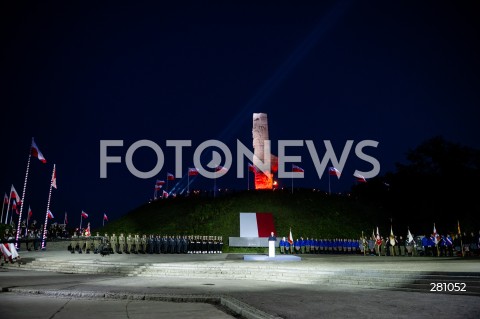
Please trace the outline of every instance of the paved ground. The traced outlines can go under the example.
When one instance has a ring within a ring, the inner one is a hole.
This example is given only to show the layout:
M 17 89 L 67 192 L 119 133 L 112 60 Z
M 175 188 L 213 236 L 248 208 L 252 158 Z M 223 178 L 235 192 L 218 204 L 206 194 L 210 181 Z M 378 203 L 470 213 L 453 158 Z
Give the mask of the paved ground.
M 136 298 L 135 296 L 148 296 L 152 299 L 164 300 L 170 296 L 201 297 L 224 296 L 242 302 L 274 317 L 289 318 L 369 318 L 377 317 L 400 318 L 478 318 L 480 313 L 480 297 L 460 295 L 441 294 L 428 291 L 420 292 L 382 290 L 297 284 L 264 281 L 136 277 L 120 277 L 101 275 L 64 274 L 45 272 L 30 272 L 3 268 L 0 272 L 0 285 L 4 291 L 9 288 L 16 292 L 5 292 L 0 294 L 0 308 L 5 318 L 107 318 L 225 318 L 232 317 L 216 306 L 203 303 L 174 303 L 170 302 L 99 298 L 97 294 L 110 294 L 116 298 Z M 436 271 L 480 272 L 480 260 L 437 259 L 431 258 L 340 256 L 303 256 L 304 260 L 296 265 L 314 264 L 320 267 L 340 268 L 371 267 L 407 270 L 418 269 Z M 136 262 L 143 260 L 154 262 L 204 261 L 209 260 L 221 261 L 235 259 L 233 255 L 144 255 L 140 256 L 116 255 L 107 256 L 109 261 Z M 74 255 L 61 251 L 44 252 L 25 252 L 21 254 L 25 258 L 78 259 L 103 259 L 97 255 Z M 74 296 L 66 297 L 66 293 L 92 295 L 91 299 Z M 48 293 L 39 295 L 27 295 L 20 293 L 25 291 Z

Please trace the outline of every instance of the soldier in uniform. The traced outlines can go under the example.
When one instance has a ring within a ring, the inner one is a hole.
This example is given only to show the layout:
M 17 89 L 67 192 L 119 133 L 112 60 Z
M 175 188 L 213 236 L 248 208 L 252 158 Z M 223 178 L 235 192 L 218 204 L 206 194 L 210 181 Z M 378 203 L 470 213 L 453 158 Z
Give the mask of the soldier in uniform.
M 223 253 L 223 237 L 221 236 L 219 236 L 219 252 L 220 254 Z
M 127 245 L 126 247 L 125 237 L 123 233 L 121 233 L 118 238 L 118 244 L 119 242 L 120 251 L 123 253 L 127 253 L 128 255 Z
M 286 241 L 285 237 L 282 237 L 282 238 L 279 243 L 280 252 L 281 254 L 285 254 L 285 241 Z
M 133 253 L 132 252 L 133 238 L 131 234 L 132 233 L 129 233 L 126 238 L 126 248 L 127 254 Z
M 122 253 L 120 246 L 119 241 L 114 232 L 111 237 L 110 235 L 110 244 L 115 252 L 115 253 L 120 254 Z
M 139 253 L 144 254 L 146 253 L 147 241 L 148 241 L 147 236 L 145 233 L 144 236 L 143 234 L 140 240 Z
M 399 255 L 401 256 L 405 256 L 405 239 L 404 241 L 403 236 L 399 236 L 398 244 L 399 250 L 400 248 Z
M 93 250 L 94 254 L 98 254 L 100 245 L 101 243 L 101 239 L 99 234 L 97 231 L 96 236 L 94 236 L 93 243 Z
M 132 245 L 132 250 L 131 248 L 132 253 L 137 254 L 138 254 L 138 251 L 140 243 L 140 236 L 137 234 L 136 233 L 132 239 L 133 244 Z
M 147 246 L 147 253 L 149 254 L 153 254 L 153 250 L 154 238 L 152 234 L 151 233 L 148 237 Z

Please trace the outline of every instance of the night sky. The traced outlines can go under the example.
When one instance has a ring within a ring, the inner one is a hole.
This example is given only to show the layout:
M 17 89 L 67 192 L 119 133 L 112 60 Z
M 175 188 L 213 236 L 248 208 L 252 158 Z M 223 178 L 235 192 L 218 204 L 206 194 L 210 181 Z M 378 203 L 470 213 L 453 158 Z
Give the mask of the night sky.
M 191 139 L 193 147 L 184 150 L 183 168 L 193 167 L 193 149 L 204 140 L 217 139 L 231 146 L 234 156 L 236 138 L 251 148 L 252 112 L 268 113 L 273 152 L 278 139 L 313 140 L 321 157 L 324 151 L 323 140 L 331 140 L 339 158 L 346 141 L 377 140 L 378 148 L 366 148 L 365 152 L 379 160 L 382 174 L 395 169 L 395 163 L 405 161 L 405 153 L 431 137 L 439 135 L 450 141 L 479 149 L 480 63 L 478 8 L 473 1 L 407 3 L 390 1 L 368 2 L 331 1 L 258 3 L 199 1 L 172 4 L 140 1 L 103 3 L 91 2 L 4 1 L 0 6 L 0 102 L 3 111 L 1 130 L 3 149 L 0 191 L 8 192 L 12 183 L 21 194 L 32 136 L 48 161 L 46 165 L 32 158 L 23 214 L 31 206 L 36 220 L 43 223 L 53 162 L 57 165 L 57 190 L 53 190 L 51 208 L 57 222 L 63 222 L 64 211 L 68 212 L 70 226 L 79 224 L 81 210 L 88 212 L 93 227 L 101 225 L 104 212 L 112 221 L 152 198 L 156 178 L 140 179 L 127 172 L 124 158 L 128 147 L 137 140 L 148 139 L 158 143 L 165 154 L 165 164 L 158 178 L 165 179 L 167 172 L 174 173 L 174 150 L 165 146 L 165 140 Z M 293 181 L 295 187 L 328 189 L 328 176 L 319 179 L 305 146 L 290 149 L 287 155 L 301 155 L 306 179 Z M 335 192 L 348 192 L 354 183 L 353 170 L 371 170 L 371 165 L 357 158 L 352 149 L 340 180 L 331 184 Z M 122 156 L 122 164 L 109 164 L 107 179 L 100 179 L 100 140 L 124 140 L 124 147 L 109 149 L 109 155 Z M 156 164 L 156 158 L 152 150 L 141 148 L 134 155 L 134 163 L 139 170 L 148 171 Z M 237 179 L 232 171 L 216 182 L 220 188 L 246 189 L 247 179 Z M 210 190 L 214 182 L 198 176 L 190 188 Z M 291 187 L 291 179 L 279 180 L 280 187 Z

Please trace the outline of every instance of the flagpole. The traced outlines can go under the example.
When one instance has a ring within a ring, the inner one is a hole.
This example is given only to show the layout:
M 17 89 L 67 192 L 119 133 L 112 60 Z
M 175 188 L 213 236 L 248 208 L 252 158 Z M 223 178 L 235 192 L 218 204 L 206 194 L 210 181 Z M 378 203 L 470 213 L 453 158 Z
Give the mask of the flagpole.
M 214 183 L 213 196 L 215 199 L 216 193 L 216 170 L 214 173 Z
M 27 238 L 28 232 L 29 216 L 30 207 L 29 206 L 29 212 L 28 210 L 27 215 L 26 228 L 25 235 Z
M 329 186 L 328 184 L 329 188 L 329 195 L 331 195 L 331 181 L 330 180 L 331 176 L 329 171 L 328 177 L 329 175 L 328 180 Z
M 9 224 L 13 223 L 12 222 L 13 216 L 13 205 L 12 208 L 10 216 L 10 220 Z
M 10 207 L 11 202 L 11 198 L 12 188 L 10 191 L 10 194 L 7 207 L 5 222 L 5 224 L 7 224 L 8 218 L 8 214 Z
M 79 237 L 82 233 L 82 225 L 83 217 L 81 212 L 81 215 L 80 223 L 79 232 L 80 232 Z
M 105 218 L 103 215 L 102 222 L 102 227 L 104 227 L 104 224 Z
M 54 163 L 53 168 L 51 182 L 49 190 L 49 194 L 47 204 L 47 208 L 45 218 L 43 233 L 42 240 L 41 248 L 42 250 L 45 249 L 46 232 L 47 228 L 48 218 L 48 214 L 50 205 L 52 189 L 53 185 L 55 170 L 55 165 Z
M 189 169 L 187 169 L 187 196 L 189 196 L 189 175 L 190 177 L 189 173 Z
M 0 223 L 3 219 L 3 217 L 5 205 L 4 200 L 2 202 L 2 211 L 0 221 Z
M 18 240 L 20 232 L 20 223 L 22 215 L 25 197 L 26 192 L 26 188 L 28 179 L 29 169 L 31 158 L 32 149 L 33 141 L 33 136 L 32 139 L 32 145 L 30 146 L 28 159 L 27 161 L 27 165 L 24 182 L 22 196 L 20 207 L 19 220 L 19 224 L 18 222 L 17 229 L 15 245 L 18 250 L 19 247 Z
M 249 177 L 250 171 L 247 165 L 247 188 L 248 192 L 250 190 L 250 186 Z
M 293 165 L 292 163 L 291 174 L 291 189 L 293 195 Z

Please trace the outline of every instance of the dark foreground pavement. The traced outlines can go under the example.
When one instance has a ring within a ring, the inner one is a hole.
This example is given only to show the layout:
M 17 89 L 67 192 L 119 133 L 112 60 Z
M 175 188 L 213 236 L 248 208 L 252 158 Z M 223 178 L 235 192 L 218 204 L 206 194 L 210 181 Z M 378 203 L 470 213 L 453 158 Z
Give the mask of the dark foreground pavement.
M 427 289 L 423 291 L 411 291 L 303 284 L 264 281 L 185 278 L 125 277 L 105 275 L 67 274 L 48 272 L 26 271 L 10 268 L 0 270 L 0 285 L 4 292 L 0 293 L 0 307 L 3 318 L 205 318 L 230 318 L 234 316 L 227 308 L 212 304 L 215 298 L 222 297 L 238 303 L 239 307 L 249 306 L 258 311 L 258 318 L 278 317 L 285 318 L 446 318 L 480 318 L 480 297 L 476 296 L 431 292 Z M 374 257 L 362 260 L 356 256 L 336 258 L 323 258 L 305 257 L 304 263 L 333 267 L 343 267 L 346 263 L 353 267 L 365 267 L 365 263 L 372 267 L 390 267 L 391 263 Z M 455 271 L 456 265 L 459 271 L 480 271 L 480 262 L 474 261 L 464 262 L 460 260 L 456 263 L 448 260 L 449 271 Z M 413 259 L 407 263 L 403 260 L 397 263 L 399 268 L 425 264 L 426 259 Z M 214 257 L 168 256 L 168 260 L 177 262 L 189 257 L 202 264 L 202 258 L 207 258 L 210 262 Z M 441 260 L 428 263 L 435 269 L 442 269 Z M 99 258 L 96 256 L 66 256 L 66 258 Z M 215 257 L 221 262 L 226 259 L 226 254 Z M 121 259 L 132 258 L 132 256 L 114 256 Z M 49 254 L 44 253 L 41 258 L 48 258 Z M 198 303 L 203 300 L 212 303 Z M 51 256 L 59 257 L 52 252 Z M 165 302 L 171 300 L 178 302 Z

